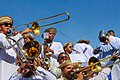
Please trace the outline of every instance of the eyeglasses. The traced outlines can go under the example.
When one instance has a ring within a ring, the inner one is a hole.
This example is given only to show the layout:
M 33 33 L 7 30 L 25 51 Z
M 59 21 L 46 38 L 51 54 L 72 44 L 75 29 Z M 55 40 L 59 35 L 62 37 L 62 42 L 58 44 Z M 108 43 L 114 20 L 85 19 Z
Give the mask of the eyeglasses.
M 2 23 L 4 24 L 0 24 L 1 25 L 5 25 L 7 27 L 10 25 L 11 28 L 13 24 L 9 23 Z
M 63 56 L 59 57 L 59 59 L 66 59 L 68 57 L 66 56 Z

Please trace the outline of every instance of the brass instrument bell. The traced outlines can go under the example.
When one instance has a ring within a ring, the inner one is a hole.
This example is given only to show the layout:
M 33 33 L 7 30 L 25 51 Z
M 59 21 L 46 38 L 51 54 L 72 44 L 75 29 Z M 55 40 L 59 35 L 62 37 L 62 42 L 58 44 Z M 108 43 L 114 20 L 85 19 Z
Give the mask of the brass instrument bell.
M 99 60 L 96 58 L 95 57 L 92 57 L 89 59 L 89 65 L 93 65 L 93 66 L 91 67 L 91 71 L 93 71 L 93 72 L 100 72 L 102 69 L 101 63 L 99 62 Z M 94 63 L 95 65 L 93 65 Z M 95 63 L 96 63 L 96 64 Z
M 32 23 L 32 27 L 31 28 L 33 32 L 33 35 L 34 33 L 37 37 L 40 33 L 40 27 L 38 23 L 37 22 L 33 22 L 35 23 Z
M 41 51 L 41 47 L 39 42 L 35 41 L 29 41 L 31 42 L 27 42 L 23 47 L 23 50 L 26 52 L 23 53 L 27 59 L 33 59 L 39 56 L 39 55 Z

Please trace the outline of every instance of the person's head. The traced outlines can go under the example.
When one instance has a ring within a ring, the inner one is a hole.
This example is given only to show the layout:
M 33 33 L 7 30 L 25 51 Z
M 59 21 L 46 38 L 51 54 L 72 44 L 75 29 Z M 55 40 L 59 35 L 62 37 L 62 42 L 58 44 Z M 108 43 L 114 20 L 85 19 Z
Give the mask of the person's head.
M 89 44 L 91 42 L 88 40 L 82 39 L 77 42 L 78 43 L 82 43 Z
M 106 33 L 110 35 L 115 36 L 115 32 L 112 30 L 110 30 Z
M 25 43 L 30 42 L 32 40 L 34 40 L 34 38 L 32 34 L 27 34 L 29 33 L 23 35 Z
M 48 33 L 48 38 L 45 39 L 48 41 L 53 41 L 54 37 L 55 36 L 57 31 L 56 28 L 50 28 L 46 29 L 42 35 L 42 39 L 43 38 L 45 37 L 44 33 Z
M 72 74 L 74 71 L 75 64 L 73 64 L 70 60 L 66 60 L 66 61 L 61 64 L 60 64 L 59 68 L 61 69 L 62 73 L 63 76 L 68 79 L 71 80 L 71 79 L 73 76 L 72 75 L 74 74 Z
M 59 64 L 62 64 L 64 61 L 69 60 L 70 60 L 70 59 L 69 55 L 64 52 L 60 53 L 58 56 L 58 60 Z
M 64 51 L 68 54 L 71 54 L 72 53 L 73 43 L 71 42 L 67 42 L 69 43 L 65 43 L 63 49 L 64 47 Z
M 1 16 L 0 19 L 0 33 L 2 33 L 6 35 L 10 33 L 10 28 L 12 27 L 13 23 L 13 19 L 9 16 Z
M 103 30 L 102 29 L 99 33 L 99 37 L 98 37 L 101 43 L 102 42 L 106 42 L 106 32 Z

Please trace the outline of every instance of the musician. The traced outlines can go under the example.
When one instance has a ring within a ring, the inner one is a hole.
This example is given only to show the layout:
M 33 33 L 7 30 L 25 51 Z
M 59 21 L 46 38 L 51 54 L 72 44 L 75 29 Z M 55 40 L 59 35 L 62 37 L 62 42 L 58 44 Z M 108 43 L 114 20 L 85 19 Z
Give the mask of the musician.
M 11 38 L 11 39 L 7 39 L 8 37 L 9 32 L 10 34 L 10 28 L 12 28 L 13 23 L 13 19 L 9 16 L 1 16 L 0 19 L 0 60 L 3 60 L 12 64 L 15 64 L 16 53 L 13 48 L 14 47 L 11 47 L 10 43 L 7 41 L 10 41 L 12 45 L 13 44 L 15 39 L 16 42 L 17 41 L 22 37 L 22 34 L 26 33 L 31 32 L 31 30 L 27 28 L 19 33 L 12 37 Z M 13 41 L 12 39 L 13 39 L 14 39 Z
M 11 17 L 7 16 L 3 16 L 1 17 L 0 18 L 0 60 L 3 60 L 10 63 L 14 64 L 15 62 L 16 54 L 12 48 L 10 48 L 9 49 L 10 45 L 6 38 L 8 33 L 10 32 L 10 28 L 12 27 L 13 23 L 13 19 Z
M 73 45 L 73 43 L 71 42 L 67 42 L 69 43 L 65 43 L 63 48 L 65 52 L 65 53 L 70 54 L 72 53 Z
M 119 49 L 119 43 L 117 42 L 115 37 L 113 36 L 108 36 L 110 37 L 106 36 L 106 32 L 103 30 L 102 29 L 99 33 L 99 39 L 100 43 L 98 47 L 94 50 L 94 54 L 99 54 L 98 59 L 99 57 L 99 59 L 108 57 L 112 55 L 113 55 L 114 51 L 120 50 Z M 106 63 L 105 62 L 105 64 L 106 64 Z
M 40 63 L 42 63 L 40 59 L 41 58 L 35 58 L 33 61 L 28 63 L 29 62 L 23 62 L 18 69 L 17 72 L 16 72 L 8 79 L 11 80 L 25 80 L 23 79 L 28 80 L 56 80 L 56 77 L 48 71 L 47 71 L 43 68 L 41 66 L 42 64 Z
M 96 53 L 99 54 L 98 59 L 106 58 L 113 55 L 113 53 L 119 51 L 119 47 L 120 47 L 119 43 L 113 35 L 109 35 L 111 34 L 109 32 L 106 36 L 106 32 L 103 30 L 102 29 L 99 33 L 99 37 L 98 37 L 100 42 L 99 46 L 95 49 L 94 50 L 95 55 Z M 106 62 L 102 63 L 102 65 L 107 65 L 112 64 L 117 60 L 115 59 L 111 59 L 113 60 L 104 61 Z M 111 65 L 112 70 L 111 73 L 113 73 L 113 69 Z M 115 80 L 118 80 L 116 78 L 115 76 Z M 119 72 L 117 69 L 116 67 L 117 72 Z M 114 72 L 113 77 L 115 74 Z M 119 65 L 117 64 L 116 64 L 117 66 Z M 111 75 L 110 78 L 111 80 Z M 119 52 L 118 53 L 119 55 Z
M 29 42 L 34 40 L 34 38 L 32 34 L 28 33 L 24 34 L 23 35 L 23 36 L 25 43 Z
M 120 63 L 116 64 L 114 64 L 112 68 L 111 74 L 112 78 L 112 80 L 120 80 L 119 73 L 120 75 Z M 115 37 L 115 39 L 119 44 L 120 47 L 120 38 L 115 36 L 115 32 L 113 30 L 109 30 L 107 34 L 108 34 L 108 37 Z M 118 61 L 119 61 L 119 59 L 115 60 Z M 119 49 L 120 49 L 120 48 L 119 47 Z M 119 54 L 119 56 L 120 56 L 120 55 Z
M 78 70 L 76 70 L 76 67 L 77 65 L 73 63 L 69 60 L 66 60 L 66 61 L 62 63 L 59 67 L 60 68 L 62 72 L 62 76 L 56 80 L 75 80 L 73 79 L 78 80 L 85 80 L 83 79 L 88 80 L 108 80 L 107 77 L 109 74 L 111 70 L 109 69 L 111 68 L 106 68 L 102 69 L 102 71 L 98 73 L 98 75 L 93 76 L 95 77 L 92 76 L 87 78 L 83 77 L 84 75 L 85 74 L 81 74 L 83 73 Z M 88 76 L 90 74 L 89 72 Z
M 12 36 L 7 36 L 9 35 L 11 31 L 10 32 L 10 28 L 12 28 L 13 23 L 13 19 L 9 16 L 1 16 L 0 19 L 0 70 L 1 72 L 0 79 L 4 80 L 8 80 L 9 77 L 13 70 L 17 70 L 15 69 L 17 68 L 15 64 L 16 62 L 16 54 L 17 46 L 11 46 L 14 45 L 19 39 L 19 42 L 18 43 L 20 42 L 21 44 L 17 44 L 21 46 L 22 46 L 22 44 L 20 38 L 21 40 L 22 36 L 21 34 L 25 32 L 29 32 L 29 31 L 28 29 L 24 31 L 22 31 L 20 35 L 20 33 L 18 33 L 15 35 L 11 37 Z
M 57 30 L 54 28 L 49 28 L 47 29 L 46 29 L 42 35 L 42 38 L 44 38 L 44 43 L 42 47 L 41 56 L 43 59 L 48 58 L 49 60 L 50 65 L 48 69 L 49 70 L 51 70 L 52 66 L 58 66 L 57 58 L 60 53 L 63 52 L 64 52 L 62 44 L 59 42 L 55 42 L 54 40 L 55 34 L 56 36 Z
M 56 80 L 83 80 L 83 76 L 80 71 L 77 75 L 73 75 L 75 67 L 77 66 L 70 61 L 71 60 L 66 60 L 66 61 L 61 64 L 60 64 L 59 68 L 61 69 L 62 73 L 61 77 Z
M 77 52 L 75 53 L 79 54 L 77 53 L 78 52 L 84 55 L 83 57 L 85 58 L 86 63 L 84 65 L 86 66 L 88 62 L 90 57 L 95 56 L 93 54 L 93 50 L 92 46 L 89 45 L 90 41 L 88 40 L 86 40 L 82 39 L 84 40 L 80 40 L 77 42 L 78 43 L 74 45 L 74 50 L 78 51 Z
M 56 59 L 58 58 L 56 57 L 60 54 L 58 53 L 64 52 L 62 45 L 60 42 L 55 42 L 54 40 L 55 34 L 56 36 L 57 30 L 54 28 L 49 28 L 45 30 L 42 37 L 44 38 L 45 37 L 44 33 L 48 33 L 48 38 L 45 38 L 44 41 L 45 41 L 44 44 L 44 52 L 46 52 L 47 51 L 52 53 L 51 57 L 55 58 Z M 42 57 L 44 57 L 44 53 L 42 53 Z
M 119 44 L 120 46 L 120 38 L 115 36 L 115 32 L 113 30 L 109 30 L 107 33 L 107 36 L 110 37 L 115 37 L 115 39 Z
M 53 66 L 50 71 L 52 73 L 57 77 L 55 78 L 59 78 L 61 75 L 61 70 L 58 68 L 61 63 L 62 64 L 64 61 L 69 60 L 70 60 L 70 59 L 69 55 L 64 52 L 62 52 L 58 55 L 58 59 L 57 60 L 59 64 L 58 65 L 58 66 Z

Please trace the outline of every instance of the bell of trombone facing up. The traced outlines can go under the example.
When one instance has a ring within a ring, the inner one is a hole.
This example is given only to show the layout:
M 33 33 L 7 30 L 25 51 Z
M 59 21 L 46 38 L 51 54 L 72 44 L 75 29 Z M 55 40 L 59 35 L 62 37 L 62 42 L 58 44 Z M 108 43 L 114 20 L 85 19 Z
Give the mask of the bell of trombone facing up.
M 40 27 L 38 23 L 36 22 L 35 21 L 32 25 L 31 30 L 32 28 L 33 35 L 34 33 L 37 37 L 40 33 Z

